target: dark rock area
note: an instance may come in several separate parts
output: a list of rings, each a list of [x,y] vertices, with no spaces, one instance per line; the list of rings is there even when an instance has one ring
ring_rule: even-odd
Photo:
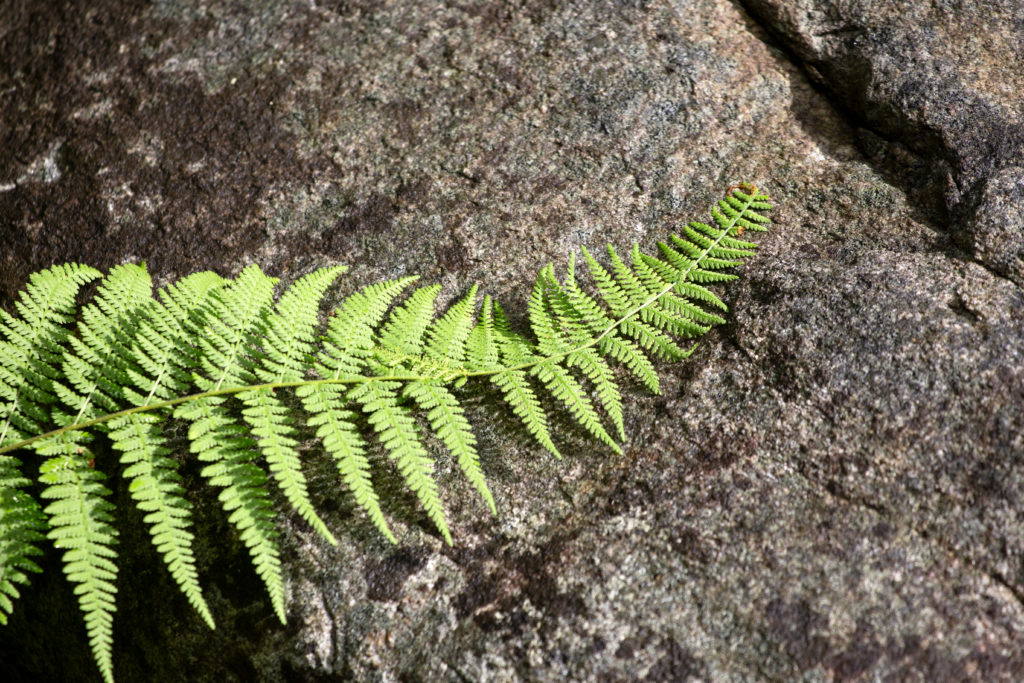
[[[122,483],[115,480],[121,553],[114,653],[118,681],[835,680],[1024,681],[1024,52],[1021,2],[767,0],[406,2],[394,0],[8,2],[0,4],[0,306],[7,308],[32,271],[71,260],[101,267],[144,260],[160,285],[202,268],[232,276],[252,262],[286,282],[325,264],[350,266],[333,300],[368,282],[415,273],[444,285],[446,302],[479,281],[521,326],[534,274],[549,261],[560,267],[579,246],[651,247],[686,219],[700,218],[731,183],[753,181],[777,201],[776,223],[738,280],[723,291],[731,313],[685,363],[660,366],[662,396],[633,385],[626,397],[627,440],[621,457],[563,428],[564,461],[541,452],[486,393],[468,402],[499,516],[493,519],[447,455],[438,449],[438,467],[455,545],[445,546],[382,456],[373,472],[399,545],[389,545],[352,503],[328,458],[314,447],[307,455],[315,502],[340,542],[330,547],[297,517],[283,512],[288,624],[279,625],[247,556],[191,461],[184,467],[196,507],[200,578],[219,628],[207,630],[162,567]],[[100,680],[58,556],[51,551],[0,636],[4,681]]]

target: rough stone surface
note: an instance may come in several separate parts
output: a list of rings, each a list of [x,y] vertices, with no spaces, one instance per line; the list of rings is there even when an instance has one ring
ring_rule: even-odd
[[[160,283],[204,267],[231,275],[252,261],[287,281],[323,264],[344,263],[353,268],[333,297],[385,277],[419,272],[454,297],[480,281],[521,321],[531,277],[547,261],[562,264],[579,245],[651,246],[686,218],[700,217],[729,184],[749,179],[770,192],[779,205],[776,226],[727,296],[731,317],[686,363],[662,367],[662,396],[634,387],[627,399],[628,440],[619,458],[563,427],[564,461],[538,451],[486,393],[468,399],[499,516],[492,519],[444,453],[437,457],[456,546],[444,546],[381,456],[376,473],[399,545],[389,546],[347,499],[329,461],[314,448],[307,456],[316,501],[341,544],[330,548],[294,516],[283,513],[289,622],[279,626],[241,547],[206,489],[195,488],[201,578],[219,629],[206,630],[146,545],[142,515],[120,506],[121,564],[114,670],[119,680],[273,681],[360,680],[1021,680],[1024,672],[1024,332],[1020,16],[1013,3],[724,2],[432,2],[368,1],[96,3],[47,7],[25,0],[0,6],[0,301],[5,307],[31,271],[67,259],[103,266],[144,259]],[[69,589],[52,552],[0,640],[6,680],[93,680],[97,677]]]
[[[1019,226],[1024,209],[1024,174],[1020,165],[1024,150],[1024,8],[1020,0],[993,0],[979,3],[948,0],[926,3],[879,0],[742,0],[744,5],[793,53],[816,83],[835,95],[839,103],[898,153],[910,151],[911,157],[903,162],[916,168],[918,177],[908,188],[921,196],[914,201],[937,206],[947,215],[938,221],[984,265],[1024,286],[1024,234],[1011,226]]]

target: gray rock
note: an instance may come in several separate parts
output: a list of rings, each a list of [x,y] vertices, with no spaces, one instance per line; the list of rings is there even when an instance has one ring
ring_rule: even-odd
[[[184,468],[194,486],[201,579],[219,626],[211,633],[176,592],[118,483],[121,566],[114,669],[119,680],[827,680],[1018,680],[1023,676],[1024,586],[1024,294],[1021,289],[1020,72],[1010,8],[930,8],[748,2],[752,15],[727,2],[462,3],[316,2],[93,3],[83,11],[8,4],[0,12],[0,182],[0,299],[5,307],[30,272],[58,260],[101,265],[144,259],[161,283],[205,267],[230,275],[252,261],[287,281],[324,264],[352,266],[334,299],[368,282],[413,272],[443,283],[449,300],[480,281],[521,323],[533,274],[550,260],[561,266],[579,245],[652,246],[687,218],[699,218],[732,182],[755,181],[778,202],[777,223],[739,280],[724,290],[731,318],[685,363],[661,366],[662,396],[633,387],[627,398],[628,439],[619,458],[563,426],[564,461],[533,447],[492,395],[474,392],[467,398],[500,516],[492,519],[443,451],[437,460],[456,546],[444,546],[381,455],[375,471],[399,545],[389,546],[347,498],[330,462],[316,447],[307,452],[314,498],[340,542],[330,548],[294,515],[282,513],[290,622],[279,626],[243,550],[189,461]],[[90,680],[98,678],[70,592],[52,551],[0,640],[8,680]]]
[[[745,0],[744,5],[792,52],[816,83],[827,89],[861,123],[892,145],[908,149],[920,158],[912,163],[928,167],[918,190],[926,203],[937,203],[948,216],[940,219],[983,265],[1024,285],[1024,236],[1019,228],[1023,210],[1021,160],[1024,156],[1024,52],[1019,48],[1024,37],[1024,6],[1017,0],[975,3],[953,2],[924,3],[859,0],[855,2],[815,1]]]

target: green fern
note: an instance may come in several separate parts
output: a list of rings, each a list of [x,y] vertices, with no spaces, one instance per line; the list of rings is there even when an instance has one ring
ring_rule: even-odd
[[[322,268],[300,279],[275,301],[276,281],[251,265],[232,281],[207,272],[194,274],[153,294],[144,266],[120,265],[102,278],[91,303],[78,310],[74,301],[81,287],[102,274],[81,264],[59,265],[33,275],[11,313],[0,311],[0,624],[8,618],[47,537],[63,552],[64,570],[75,589],[94,656],[105,681],[113,681],[112,643],[118,566],[113,506],[104,471],[128,478],[128,489],[172,578],[209,627],[215,623],[201,591],[193,550],[191,511],[165,431],[172,423],[187,424],[190,449],[249,553],[280,621],[286,617],[276,514],[269,488],[272,479],[296,513],[332,545],[336,539],[311,502],[299,445],[310,430],[320,440],[361,509],[388,540],[395,542],[371,477],[370,441],[375,438],[444,540],[452,544],[425,429],[444,445],[492,514],[498,510],[482,470],[475,436],[458,394],[466,382],[489,379],[531,436],[559,458],[543,396],[551,398],[587,433],[620,454],[625,431],[617,362],[652,392],[660,391],[654,359],[679,360],[694,353],[690,342],[725,320],[711,309],[728,310],[709,286],[736,278],[728,271],[755,253],[756,244],[739,239],[744,231],[765,231],[770,200],[750,185],[732,187],[711,211],[711,223],[693,222],[659,246],[660,259],[633,247],[626,261],[609,245],[607,267],[583,249],[593,287],[578,283],[574,257],[561,280],[550,265],[540,271],[527,305],[531,337],[516,332],[498,302],[485,295],[478,310],[478,287],[435,318],[439,286],[420,287],[395,305],[414,277],[372,284],[346,298],[321,331],[319,313],[322,298],[344,267]],[[120,460],[91,446],[99,433],[108,438]]]

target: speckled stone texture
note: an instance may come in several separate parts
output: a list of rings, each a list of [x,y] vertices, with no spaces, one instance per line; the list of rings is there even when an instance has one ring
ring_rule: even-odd
[[[777,223],[738,280],[723,291],[732,312],[686,363],[661,367],[662,396],[631,386],[626,398],[628,439],[619,458],[561,424],[562,462],[534,447],[491,393],[470,393],[467,401],[500,515],[493,519],[443,451],[437,461],[456,546],[445,547],[380,454],[374,472],[400,545],[388,545],[347,497],[330,461],[314,447],[307,453],[313,497],[341,544],[330,548],[294,515],[281,513],[290,622],[280,627],[241,546],[186,456],[184,470],[194,487],[201,579],[219,627],[209,632],[171,584],[118,480],[121,568],[115,634],[115,673],[119,681],[590,681],[775,680],[1012,681],[1024,679],[1024,195],[1021,155],[1022,29],[1020,3],[744,2],[397,2],[10,2],[0,4],[0,304],[7,305],[32,270],[70,259],[98,266],[145,260],[161,284],[203,267],[231,275],[253,261],[286,282],[321,265],[351,266],[333,300],[370,281],[414,273],[444,284],[446,301],[480,281],[522,325],[528,291],[538,267],[606,242],[649,249],[686,218],[700,218],[730,183],[754,181],[778,202]],[[72,596],[52,551],[0,638],[5,680],[98,680]]]
[[[945,215],[939,220],[981,264],[1024,286],[1024,235],[1019,228],[1024,211],[1024,4],[1019,0],[937,0],[933,2],[874,0],[744,0],[740,1],[791,52],[815,82],[824,87],[860,123],[891,146],[918,158],[907,161],[928,176],[919,191],[929,194]]]

